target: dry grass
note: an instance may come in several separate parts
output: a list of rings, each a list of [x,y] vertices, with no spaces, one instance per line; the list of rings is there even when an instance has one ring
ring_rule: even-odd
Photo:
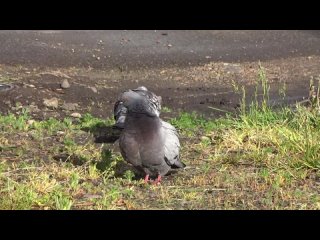
[[[261,91],[265,94],[261,102],[256,101],[249,106],[242,105],[241,112],[236,116],[226,116],[218,119],[207,120],[195,114],[184,113],[170,120],[180,132],[182,141],[181,158],[187,164],[187,168],[164,178],[161,186],[147,185],[140,179],[135,177],[133,171],[123,160],[115,144],[96,144],[92,133],[99,132],[99,128],[112,125],[112,119],[103,120],[86,115],[79,120],[66,119],[62,121],[52,118],[42,121],[31,121],[27,110],[21,109],[17,114],[0,115],[0,209],[320,209],[320,170],[320,117],[318,99],[309,107],[284,108],[276,110],[270,109],[266,104],[268,86],[264,75],[260,74]]]
[[[193,114],[184,114],[172,120],[182,134],[183,147],[181,152],[182,158],[188,167],[184,170],[166,177],[160,186],[145,185],[142,180],[135,179],[114,145],[94,143],[91,133],[81,130],[83,126],[90,127],[99,124],[110,124],[110,121],[104,121],[87,116],[79,122],[73,122],[69,119],[62,121],[52,119],[40,122],[35,121],[29,126],[27,113],[22,113],[18,118],[12,115],[0,117],[0,148],[1,154],[0,209],[320,209],[319,189],[319,149],[316,145],[319,141],[320,117],[305,108],[300,108],[295,112],[290,111],[276,112],[261,112],[265,117],[272,114],[274,118],[262,126],[260,120],[250,116],[239,118],[226,118],[209,121]]]

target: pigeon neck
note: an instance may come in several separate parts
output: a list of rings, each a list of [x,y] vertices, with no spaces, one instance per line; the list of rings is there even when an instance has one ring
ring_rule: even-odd
[[[138,127],[145,128],[157,128],[160,123],[160,121],[159,117],[152,117],[145,114],[139,113],[130,113],[126,118],[126,126],[129,126],[134,128]]]
[[[135,111],[131,111],[130,110],[129,115],[136,118],[140,118],[146,116],[144,117],[149,117],[154,118],[152,117],[157,117],[159,116],[155,113],[147,112],[147,111],[145,112]]]

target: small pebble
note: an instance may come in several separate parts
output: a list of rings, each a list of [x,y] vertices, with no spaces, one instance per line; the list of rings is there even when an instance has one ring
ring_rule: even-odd
[[[65,89],[70,88],[70,85],[67,79],[64,79],[61,84],[61,88]]]

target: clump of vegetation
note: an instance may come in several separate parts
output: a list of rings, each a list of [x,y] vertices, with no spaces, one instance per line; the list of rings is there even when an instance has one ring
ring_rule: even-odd
[[[178,209],[320,209],[320,201],[318,185],[320,177],[320,132],[319,91],[312,85],[309,103],[305,106],[298,104],[294,107],[285,107],[274,109],[268,105],[269,97],[269,84],[264,70],[261,66],[252,102],[248,103],[245,88],[234,86],[243,95],[239,112],[234,115],[228,113],[223,117],[209,120],[194,113],[182,113],[169,121],[180,131],[182,145],[181,157],[187,165],[186,169],[165,177],[161,185],[146,185],[122,158],[114,143],[95,143],[92,134],[102,128],[109,127],[114,123],[113,119],[98,119],[87,113],[79,120],[66,119],[60,120],[52,118],[42,121],[32,120],[27,111],[23,110],[19,115],[9,114],[0,116],[0,209]],[[285,98],[285,90],[279,92]]]

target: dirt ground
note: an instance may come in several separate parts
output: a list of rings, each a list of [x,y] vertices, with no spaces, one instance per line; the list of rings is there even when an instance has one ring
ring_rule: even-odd
[[[119,93],[127,89],[143,85],[162,97],[164,106],[168,107],[171,111],[164,111],[162,115],[164,118],[173,116],[180,111],[197,112],[203,114],[207,117],[215,117],[224,113],[210,108],[211,107],[232,112],[239,106],[240,93],[236,93],[234,86],[246,86],[246,96],[252,96],[254,89],[253,85],[258,78],[259,62],[246,62],[237,64],[218,62],[212,62],[204,65],[179,68],[171,67],[128,70],[129,69],[100,70],[89,68],[51,68],[47,67],[29,68],[19,65],[0,65],[0,83],[10,83],[14,87],[10,90],[0,89],[0,112],[4,114],[15,111],[22,106],[27,107],[35,119],[46,119],[50,117],[62,118],[76,112],[81,114],[90,113],[96,117],[106,118],[112,116],[113,105]],[[283,101],[279,93],[285,86],[286,94],[285,103],[291,103],[302,100],[308,96],[309,83],[312,78],[316,80],[320,75],[320,56],[315,56],[273,60],[261,62],[262,67],[266,70],[267,77],[272,86],[270,97],[270,104],[281,104]],[[54,108],[45,106],[44,100],[58,98],[58,106]],[[61,83],[66,79],[71,86],[66,89],[61,89]]]
[[[226,112],[234,112],[239,106],[239,101],[242,97],[241,88],[245,87],[247,97],[252,98],[256,82],[259,78],[259,63],[265,70],[266,76],[271,85],[269,103],[273,105],[290,104],[308,97],[310,80],[318,81],[320,74],[320,56],[310,56],[255,62],[232,63],[212,62],[200,66],[155,68],[130,70],[121,68],[110,70],[105,70],[81,67],[60,68],[52,67],[38,67],[32,68],[19,65],[0,65],[0,84],[7,83],[13,88],[0,88],[0,114],[21,113],[22,108],[27,108],[34,120],[43,120],[52,117],[62,119],[67,116],[78,117],[87,113],[99,118],[109,118],[113,116],[113,106],[119,93],[125,90],[143,85],[162,97],[164,107],[160,116],[165,119],[174,117],[181,111],[190,112],[194,111],[208,118],[214,118]],[[78,190],[71,191],[74,209],[222,209],[275,209],[280,208],[299,209],[319,207],[318,177],[314,172],[293,185],[289,184],[281,186],[281,190],[273,187],[281,176],[281,168],[278,173],[256,163],[256,155],[244,154],[244,159],[238,160],[231,154],[237,154],[233,140],[225,146],[230,146],[223,155],[229,158],[229,162],[213,161],[211,157],[216,145],[212,142],[208,145],[202,144],[204,139],[214,139],[222,134],[212,132],[209,138],[201,130],[190,136],[181,134],[181,158],[188,167],[184,170],[165,177],[162,185],[151,188],[126,180],[125,171],[131,169],[129,165],[120,160],[115,167],[115,178],[110,180],[105,184],[98,173],[94,179],[88,174],[79,177]],[[119,134],[113,132],[110,125],[101,127],[76,130],[68,127],[42,132],[31,128],[28,132],[4,131],[2,159],[12,167],[4,173],[19,182],[21,188],[29,190],[31,185],[41,190],[55,181],[56,185],[65,188],[64,184],[69,182],[71,174],[80,172],[101,160],[108,153],[120,156],[118,146],[115,142]],[[6,200],[5,208],[12,209],[41,209],[40,203],[25,205],[26,194],[21,198],[17,190],[17,199],[23,199],[21,206],[14,205],[3,190],[2,204]],[[30,172],[23,175],[25,181],[21,181],[20,166]],[[265,180],[260,176],[267,170],[273,173]],[[60,85],[67,80],[70,86],[64,90]],[[111,191],[115,191],[119,196],[112,200]],[[240,135],[242,143],[247,141],[245,135]],[[38,194],[47,197],[51,192]],[[229,134],[221,136],[228,140]],[[60,209],[55,206],[46,209]],[[89,199],[93,196],[98,199]]]

